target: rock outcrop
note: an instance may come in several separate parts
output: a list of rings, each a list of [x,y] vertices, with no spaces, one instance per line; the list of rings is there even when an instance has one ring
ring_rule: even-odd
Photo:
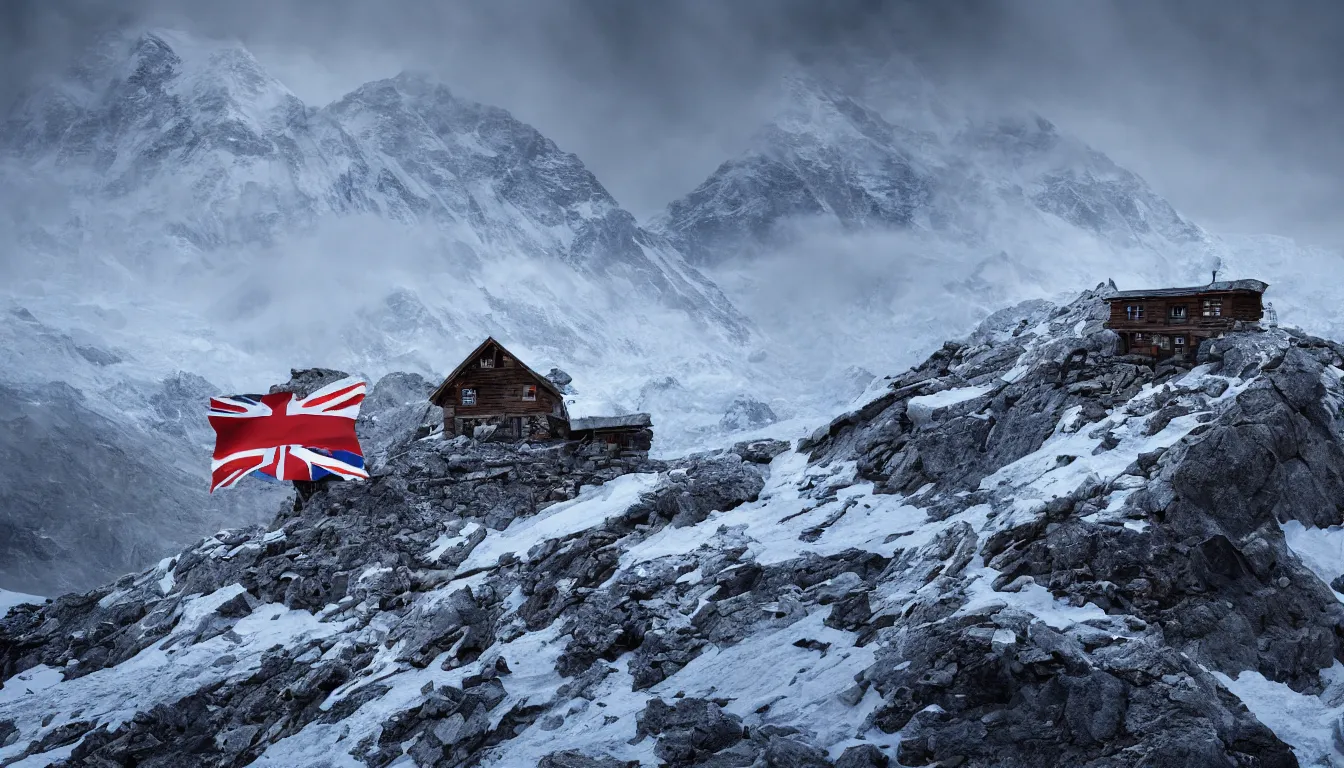
[[[1344,573],[1333,529],[1344,521],[1344,346],[1283,330],[1246,330],[1211,342],[1187,365],[1118,357],[1101,308],[1102,287],[1064,308],[1035,304],[996,314],[976,332],[890,381],[888,391],[796,444],[762,439],[669,462],[577,450],[572,444],[512,445],[408,434],[365,483],[328,483],[298,510],[283,509],[269,528],[223,531],[152,569],[86,594],[13,610],[0,626],[0,765],[26,757],[71,765],[362,765],[595,767],[672,766],[1259,766],[1333,765],[1344,759],[1333,739],[1344,689],[1344,604],[1328,584]]]

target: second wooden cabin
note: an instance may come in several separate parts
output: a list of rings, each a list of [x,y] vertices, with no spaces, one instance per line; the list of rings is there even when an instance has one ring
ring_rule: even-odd
[[[1105,299],[1109,303],[1110,317],[1104,325],[1121,335],[1123,353],[1163,358],[1172,357],[1184,358],[1195,351],[1201,342],[1233,329],[1238,321],[1257,322],[1264,317],[1263,295],[1269,284],[1253,279],[1217,282],[1202,286],[1126,291],[1117,293]]]

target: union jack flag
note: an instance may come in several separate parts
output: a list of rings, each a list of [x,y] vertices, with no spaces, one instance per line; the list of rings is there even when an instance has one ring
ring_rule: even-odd
[[[310,481],[332,476],[344,479],[368,477],[354,427],[360,405],[365,396],[366,383],[357,379],[347,378],[328,385],[301,399],[288,392],[260,395],[236,395],[211,398],[208,419],[217,435],[212,464],[211,490],[233,487],[246,475],[254,473],[283,481]]]

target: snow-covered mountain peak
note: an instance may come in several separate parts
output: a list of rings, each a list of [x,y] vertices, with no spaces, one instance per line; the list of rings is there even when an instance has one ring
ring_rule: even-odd
[[[871,370],[911,363],[917,353],[931,351],[950,327],[965,329],[1000,305],[1036,298],[1056,298],[1114,276],[1145,285],[1181,284],[1204,278],[1219,246],[1139,177],[1037,113],[1018,107],[993,110],[983,104],[959,105],[953,93],[941,93],[911,62],[895,55],[864,74],[795,69],[782,78],[779,108],[744,152],[726,161],[697,188],[673,202],[651,225],[723,286],[733,301],[779,342],[774,353],[781,358],[793,351],[804,381],[823,381],[826,372],[855,365]],[[818,397],[832,397],[831,388],[817,384]]]
[[[197,37],[173,30],[156,29],[145,32],[109,34],[62,77],[29,92],[8,120],[9,143],[28,153],[55,152],[63,167],[91,161],[93,171],[102,176],[122,170],[136,157],[163,155],[187,147],[195,151],[218,150],[241,156],[266,154],[270,149],[264,135],[303,117],[303,105],[282,83],[267,74],[248,50],[239,43]],[[115,147],[115,157],[107,156],[107,143]],[[104,151],[91,152],[95,144]]]
[[[1012,107],[990,114],[983,108],[951,109],[914,64],[896,55],[871,65],[867,75],[849,76],[850,88],[802,66],[783,76],[779,112],[761,128],[749,150],[722,165],[702,186],[672,204],[657,223],[700,263],[713,264],[759,250],[763,243],[777,249],[779,227],[799,218],[817,217],[848,230],[894,229],[924,233],[965,244],[991,243],[1005,227],[1021,229],[1023,218],[1045,218],[1045,227],[1071,229],[1112,246],[1160,251],[1205,243],[1207,235],[1182,217],[1142,179],[1033,111]]]
[[[455,97],[447,87],[424,74],[404,73],[393,78],[368,83],[322,111],[362,143],[375,150],[404,189],[405,207],[454,221],[493,224],[483,240],[488,244],[507,243],[519,251],[569,260],[575,263],[604,256],[593,248],[587,228],[597,226],[633,227],[634,223],[576,156],[564,151],[532,127],[514,118],[508,111]],[[532,225],[520,230],[522,222]]]
[[[780,87],[781,97],[777,111],[769,122],[757,135],[754,150],[767,152],[777,149],[780,144],[811,143],[824,142],[828,144],[849,143],[853,152],[859,150],[853,143],[888,148],[895,144],[919,141],[913,132],[887,122],[879,113],[862,103],[838,85],[814,73],[797,68],[784,76]]]
[[[787,73],[780,86],[781,99],[776,114],[755,134],[752,144],[744,153],[723,163],[702,185],[670,205],[666,213],[654,221],[654,228],[664,232],[696,263],[712,265],[777,244],[778,227],[795,221],[812,220],[842,228],[925,226],[916,220],[918,210],[930,193],[930,169],[915,154],[928,138],[889,124],[877,113],[819,75],[801,70]]]

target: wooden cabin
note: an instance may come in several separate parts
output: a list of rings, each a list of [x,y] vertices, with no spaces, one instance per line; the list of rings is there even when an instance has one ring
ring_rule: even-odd
[[[531,369],[493,338],[488,338],[463,360],[431,395],[430,400],[443,409],[445,435],[473,435],[477,427],[494,425],[502,436],[515,439],[546,439],[567,437],[569,420],[563,396],[554,383]]]
[[[1159,358],[1192,356],[1202,341],[1218,336],[1233,328],[1238,321],[1257,322],[1264,316],[1263,295],[1269,284],[1258,280],[1213,281],[1211,284],[1194,287],[1123,291],[1108,297],[1110,316],[1105,326],[1121,336],[1123,354],[1137,354]]]

